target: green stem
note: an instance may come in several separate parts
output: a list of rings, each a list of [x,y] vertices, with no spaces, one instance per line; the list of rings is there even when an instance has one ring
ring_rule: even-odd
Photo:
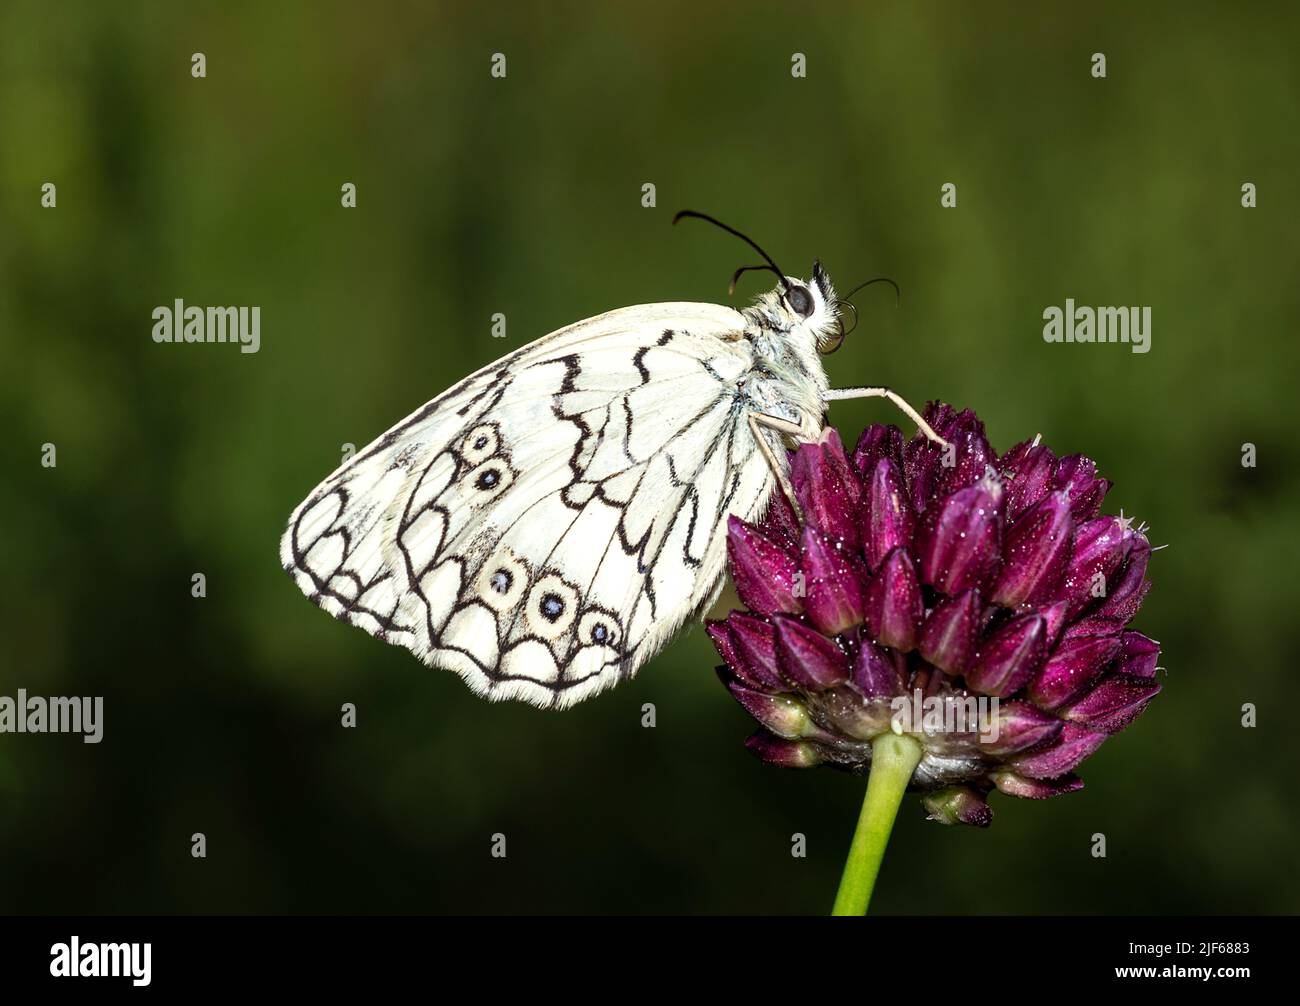
[[[899,806],[914,771],[923,755],[921,745],[909,737],[886,732],[872,743],[872,758],[866,794],[832,911],[835,916],[860,916],[865,914]]]

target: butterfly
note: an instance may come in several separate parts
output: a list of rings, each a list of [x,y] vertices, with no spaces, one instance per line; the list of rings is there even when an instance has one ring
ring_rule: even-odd
[[[883,386],[830,389],[820,356],[837,348],[846,333],[840,314],[853,303],[836,295],[826,271],[815,261],[809,281],[788,277],[750,237],[704,214],[684,210],[673,219],[700,218],[742,239],[763,257],[764,264],[737,269],[731,284],[751,269],[773,272],[778,285],[741,310],[705,303],[661,303],[617,309],[560,329],[479,370],[412,413],[334,471],[293,511],[281,541],[281,562],[301,590],[323,610],[460,677],[478,694],[563,709],[630,677],[690,619],[708,610],[722,589],[728,516],[759,520],[778,486],[790,498],[787,445],[819,438],[831,400],[886,397],[906,413],[929,438],[943,442],[905,401]]]

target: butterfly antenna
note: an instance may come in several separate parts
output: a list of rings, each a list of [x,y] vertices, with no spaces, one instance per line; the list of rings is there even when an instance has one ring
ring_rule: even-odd
[[[837,300],[846,301],[855,293],[873,284],[882,282],[887,283],[894,289],[896,296],[896,306],[901,304],[901,292],[897,284],[894,280],[887,277],[879,277],[864,282],[854,287],[845,294],[839,296]]]
[[[776,272],[779,278],[781,274],[771,267],[765,264],[742,266],[735,271],[731,278],[728,289],[728,296],[734,294],[737,282],[744,273],[751,271],[767,271]]]
[[[711,216],[691,210],[681,210],[675,214],[672,222],[674,225],[683,218],[694,218],[706,221],[741,239],[762,256],[771,270],[779,277],[784,291],[788,294],[789,288],[789,283],[785,275],[771,257],[754,241],[746,235]],[[750,268],[765,268],[763,267],[745,267],[733,276],[733,289],[735,279],[744,271]]]
[[[840,308],[848,308],[852,313],[852,324],[846,330],[841,317],[838,326],[838,337],[831,348],[821,350],[825,356],[839,349],[846,337],[855,330],[859,322],[859,313],[855,304],[849,299],[852,295],[865,288],[876,283],[885,282],[892,286],[896,295],[896,305],[901,305],[901,292],[896,282],[886,277],[878,277],[855,286],[845,294],[837,295],[836,302],[836,310],[838,315]]]
[[[839,307],[847,307],[853,314],[851,327],[845,329],[842,318],[837,318],[838,332],[837,339],[831,347],[821,351],[825,356],[837,351],[843,343],[848,335],[854,332],[859,322],[858,311],[855,304],[848,300],[837,299],[837,316]]]

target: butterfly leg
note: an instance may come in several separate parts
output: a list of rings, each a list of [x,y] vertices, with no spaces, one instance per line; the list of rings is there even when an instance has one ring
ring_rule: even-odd
[[[887,387],[851,387],[840,389],[829,389],[825,395],[825,401],[830,401],[880,397],[888,400],[915,422],[920,431],[931,440],[943,446],[947,446],[947,442],[937,434],[914,408],[901,397]]]
[[[748,423],[754,439],[783,492],[802,522],[802,514],[786,470],[780,463],[763,433],[764,427],[802,440],[809,440],[808,433],[802,424],[760,412],[751,412],[748,416]]]

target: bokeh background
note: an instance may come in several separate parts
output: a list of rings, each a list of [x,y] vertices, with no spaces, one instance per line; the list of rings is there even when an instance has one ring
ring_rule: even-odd
[[[317,611],[278,568],[277,540],[288,512],[341,458],[464,374],[530,339],[613,306],[667,300],[724,300],[729,271],[753,257],[740,243],[701,225],[669,227],[675,208],[705,209],[752,233],[791,271],[820,256],[841,286],[886,273],[903,287],[901,308],[882,285],[859,297],[863,325],[828,367],[836,383],[886,382],[917,403],[936,397],[979,410],[1000,450],[1039,431],[1060,452],[1087,451],[1116,484],[1108,502],[1151,523],[1154,588],[1136,626],[1163,642],[1167,688],[1138,723],[1087,762],[1083,792],[1043,804],[994,797],[995,823],[985,832],[929,824],[916,798],[904,802],[873,908],[889,913],[1279,913],[1300,909],[1295,866],[1299,523],[1296,447],[1298,68],[1296,11],[1174,4],[636,4],[6,3],[0,10],[0,448],[3,455],[0,692],[105,696],[105,740],[0,734],[0,912],[826,912],[864,788],[845,774],[771,770],[741,749],[751,723],[713,678],[714,652],[695,627],[628,684],[562,715],[476,700],[460,682]],[[262,350],[153,344],[150,311],[180,296],[189,303],[261,305]],[[1065,301],[1153,307],[1153,351],[1043,343],[1042,311]],[[896,413],[878,402],[835,406],[845,436]],[[509,340],[490,339],[489,317],[507,314]],[[508,835],[508,858],[488,856],[493,832]],[[358,705],[358,728],[340,727],[341,703]],[[958,185],[958,208],[940,208],[942,183]],[[1242,703],[1258,705],[1259,727],[1241,728]],[[207,79],[190,77],[191,53],[207,55]],[[807,55],[807,79],[791,78],[791,53]],[[656,703],[658,728],[640,727],[642,703]],[[489,77],[495,51],[507,54],[507,79]],[[57,183],[57,209],[39,206],[45,181]],[[1242,183],[1258,186],[1258,209],[1241,207]],[[190,834],[202,831],[209,856],[191,859]],[[346,181],[358,185],[357,209],[339,206]],[[190,597],[193,572],[206,573],[208,597]],[[44,442],[57,444],[57,469],[39,465]],[[642,183],[657,185],[657,208],[641,207]],[[1257,444],[1258,467],[1241,467],[1244,442]],[[1107,55],[1107,79],[1089,74],[1096,51]],[[794,832],[807,836],[807,858],[790,856]],[[1107,859],[1090,855],[1095,832],[1107,835]]]

